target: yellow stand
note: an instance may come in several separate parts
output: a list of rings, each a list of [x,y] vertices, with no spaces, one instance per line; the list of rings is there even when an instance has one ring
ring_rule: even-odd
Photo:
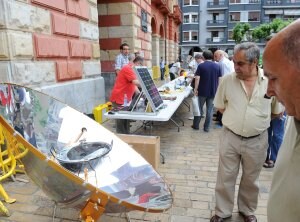
[[[10,217],[10,213],[9,212],[2,202],[0,200],[0,214],[4,214],[3,215],[8,217],[9,215]]]
[[[0,196],[2,196],[5,201],[5,202],[10,203],[10,204],[15,202],[16,200],[17,199],[10,198],[6,192],[1,184],[0,185]]]

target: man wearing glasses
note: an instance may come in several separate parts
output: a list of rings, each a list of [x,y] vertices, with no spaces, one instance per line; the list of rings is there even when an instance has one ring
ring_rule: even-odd
[[[127,43],[123,43],[120,47],[120,54],[118,55],[117,56],[115,60],[115,72],[117,76],[119,72],[123,66],[129,63],[128,57],[129,53],[129,45]]]
[[[282,108],[274,97],[266,97],[268,80],[263,74],[262,70],[258,68],[258,64],[260,53],[258,46],[254,43],[247,42],[235,45],[233,59],[235,72],[223,77],[216,94],[214,102],[215,107],[223,114],[223,130],[220,137],[219,158],[219,163],[217,179],[215,190],[216,200],[215,215],[211,218],[210,222],[223,222],[224,218],[231,217],[234,204],[234,197],[236,181],[239,171],[239,167],[242,166],[242,175],[239,187],[237,202],[239,212],[243,217],[245,222],[256,222],[257,220],[254,214],[257,206],[259,190],[258,181],[259,175],[266,157],[266,153],[268,146],[268,135],[267,130],[270,124],[271,114],[277,115],[282,112]]]

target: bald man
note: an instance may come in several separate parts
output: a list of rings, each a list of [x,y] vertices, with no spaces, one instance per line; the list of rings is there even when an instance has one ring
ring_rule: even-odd
[[[222,76],[229,74],[234,72],[234,65],[232,61],[231,61],[225,56],[226,54],[227,53],[222,50],[216,50],[214,54],[214,60],[219,64],[221,68]]]
[[[267,96],[276,96],[281,103],[285,106],[287,114],[290,116],[287,124],[287,128],[284,141],[278,155],[275,168],[268,205],[268,222],[299,222],[300,220],[300,20],[298,19],[273,37],[268,43],[263,54],[263,65],[265,75],[269,78]]]

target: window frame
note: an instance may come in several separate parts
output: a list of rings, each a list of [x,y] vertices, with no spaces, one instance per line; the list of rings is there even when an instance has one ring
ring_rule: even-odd
[[[182,38],[182,42],[198,42],[199,40],[199,31],[197,30],[191,30],[187,31],[183,31],[182,34],[183,35]],[[192,34],[193,32],[197,33],[197,40],[193,40],[192,38]],[[184,40],[186,39],[184,37],[185,33],[189,33],[189,37],[188,40]]]
[[[199,6],[199,3],[200,0],[197,0],[197,2],[198,4],[191,4],[194,3],[192,2],[196,0],[187,0],[189,1],[189,4],[185,4],[185,0],[183,0],[183,7],[190,6]]]
[[[184,13],[183,16],[183,24],[198,24],[199,22],[199,14],[197,13]],[[196,16],[197,16],[197,22],[193,22],[193,15]],[[188,22],[185,22],[185,16],[188,16]]]

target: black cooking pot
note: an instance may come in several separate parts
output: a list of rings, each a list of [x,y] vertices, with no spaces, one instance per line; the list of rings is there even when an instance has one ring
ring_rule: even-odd
[[[113,140],[110,144],[103,142],[81,142],[81,143],[77,145],[72,147],[68,147],[60,151],[59,153],[55,152],[56,154],[56,158],[62,166],[71,171],[80,173],[80,172],[84,166],[85,167],[92,169],[93,171],[100,162],[101,162],[101,158],[108,154],[112,148],[113,144]]]

